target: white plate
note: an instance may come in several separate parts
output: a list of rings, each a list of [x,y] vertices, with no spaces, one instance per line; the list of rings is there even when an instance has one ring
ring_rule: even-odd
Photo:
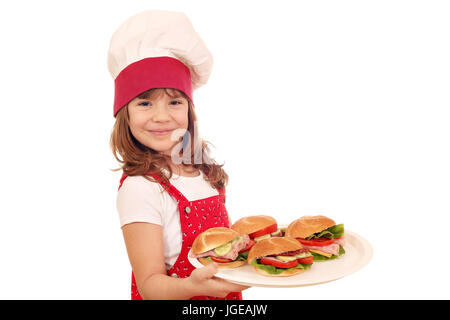
[[[234,283],[251,286],[266,287],[293,287],[315,285],[336,280],[355,272],[367,265],[371,259],[373,254],[373,250],[369,242],[357,234],[351,231],[345,230],[345,237],[346,243],[344,247],[346,253],[338,258],[330,261],[314,262],[311,268],[297,275],[286,277],[274,277],[264,276],[256,272],[253,266],[247,264],[238,268],[230,269],[219,269],[215,276],[229,281]],[[188,256],[189,261],[194,267],[199,268],[204,266],[196,259]]]

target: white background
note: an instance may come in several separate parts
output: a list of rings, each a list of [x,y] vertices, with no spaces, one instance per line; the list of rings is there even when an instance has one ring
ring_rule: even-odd
[[[194,94],[202,137],[216,145],[216,159],[225,166],[230,178],[227,190],[227,208],[233,220],[252,214],[270,214],[280,222],[288,222],[303,215],[325,214],[371,241],[374,249],[373,261],[362,270],[338,281],[311,287],[283,289],[252,288],[244,291],[244,299],[449,299],[448,244],[450,177],[449,124],[450,108],[450,5],[445,1],[148,1],[32,1],[0,2],[1,190],[0,213],[0,299],[129,299],[131,270],[122,237],[115,202],[120,173],[110,171],[118,166],[109,148],[109,138],[112,128],[113,83],[106,66],[107,51],[111,35],[124,20],[144,9],[165,9],[185,12],[213,54],[215,63],[210,81]]]

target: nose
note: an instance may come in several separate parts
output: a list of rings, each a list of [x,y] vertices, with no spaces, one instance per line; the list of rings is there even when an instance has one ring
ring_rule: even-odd
[[[154,109],[153,115],[153,119],[151,119],[155,122],[162,122],[166,121],[170,119],[170,116],[169,111],[167,107],[164,103],[156,103]]]

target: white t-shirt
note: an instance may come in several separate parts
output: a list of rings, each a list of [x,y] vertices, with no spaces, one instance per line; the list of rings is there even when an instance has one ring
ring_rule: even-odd
[[[127,224],[135,222],[144,222],[151,223],[162,226],[164,247],[165,262],[167,270],[171,268],[176,261],[181,251],[182,237],[180,220],[177,201],[166,191],[162,192],[163,188],[159,183],[150,181],[141,176],[131,176],[126,178],[118,192],[116,205],[119,215],[121,227]],[[200,175],[195,177],[186,177],[173,174],[170,183],[184,195],[188,201],[194,201],[220,194],[204,179],[203,172],[200,171]]]

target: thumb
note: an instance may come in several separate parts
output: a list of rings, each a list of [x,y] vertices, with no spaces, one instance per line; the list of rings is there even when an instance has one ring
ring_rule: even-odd
[[[217,263],[213,262],[200,269],[201,273],[199,274],[202,279],[205,279],[212,278],[217,271],[218,271],[218,267]]]

